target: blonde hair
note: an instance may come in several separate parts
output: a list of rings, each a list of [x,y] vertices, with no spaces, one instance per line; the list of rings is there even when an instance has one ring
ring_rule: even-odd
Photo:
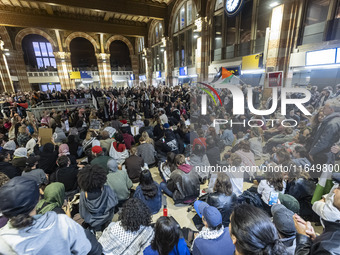
[[[147,133],[145,130],[142,134],[141,138],[143,138],[145,142],[150,144],[154,145],[154,140],[153,139],[149,137],[148,133]]]

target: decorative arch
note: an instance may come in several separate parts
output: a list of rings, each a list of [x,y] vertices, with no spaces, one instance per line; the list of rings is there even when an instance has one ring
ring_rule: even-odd
[[[215,6],[216,0],[208,0],[207,2],[206,11],[206,15],[209,21],[210,20],[211,20],[214,14],[215,8]]]
[[[67,37],[64,43],[64,47],[70,52],[70,44],[72,40],[78,37],[81,37],[86,39],[92,43],[95,52],[99,52],[97,51],[100,50],[100,46],[99,45],[93,37],[86,33],[82,32],[73,32]]]
[[[174,27],[174,20],[176,19],[176,15],[179,11],[181,6],[182,6],[184,1],[182,0],[177,0],[171,12],[170,18],[168,31],[168,35],[171,36],[173,35]],[[197,10],[196,2],[192,0],[192,5],[195,10]]]
[[[164,28],[164,25],[162,21],[157,20],[153,20],[150,25],[148,33],[148,47],[151,47],[152,45],[152,34],[157,24],[158,25],[160,23],[161,23],[163,28]],[[164,29],[162,30],[164,31]],[[163,33],[164,36],[164,32]]]
[[[34,34],[42,36],[48,40],[51,43],[53,50],[57,49],[57,44],[49,34],[42,30],[35,28],[27,28],[20,30],[18,34],[16,35],[15,40],[15,46],[17,50],[21,50],[22,46],[22,41],[25,36],[32,34]]]
[[[7,31],[6,27],[2,26],[0,26],[0,36],[4,43],[6,49],[7,48],[11,50],[13,49],[13,46],[11,40]]]
[[[134,48],[131,42],[125,37],[121,35],[115,35],[111,37],[107,40],[107,41],[105,45],[105,51],[108,52],[109,52],[111,43],[114,41],[121,41],[125,43],[128,47],[129,48],[130,56],[133,55],[134,55]]]

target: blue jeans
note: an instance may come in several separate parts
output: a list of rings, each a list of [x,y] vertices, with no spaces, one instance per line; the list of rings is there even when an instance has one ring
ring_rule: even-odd
[[[170,191],[167,187],[167,183],[165,182],[161,182],[160,185],[161,190],[166,194],[171,197],[173,196],[173,192]]]

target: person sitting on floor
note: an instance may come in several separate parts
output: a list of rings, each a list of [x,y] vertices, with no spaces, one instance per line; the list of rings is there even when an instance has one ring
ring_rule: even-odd
[[[186,164],[186,161],[184,155],[180,154],[175,157],[175,162],[178,168],[172,172],[169,179],[167,183],[163,182],[160,184],[163,191],[169,196],[173,198],[175,204],[182,203],[190,203],[194,201],[199,195],[200,188],[200,184],[199,177],[196,171],[190,165]]]
[[[218,209],[212,206],[209,206],[207,203],[203,202],[198,205],[197,210],[198,214],[202,217],[202,219],[204,226],[203,228],[196,236],[191,247],[192,253],[194,255],[233,255],[235,249],[230,236],[228,227],[224,228],[222,222],[222,216]]]
[[[134,197],[138,198],[144,202],[148,207],[150,210],[152,214],[154,214],[158,213],[162,205],[162,195],[161,190],[159,184],[154,181],[152,177],[151,172],[148,170],[143,170],[140,175],[140,184],[138,185],[134,194]]]
[[[120,205],[122,205],[130,196],[130,189],[132,188],[133,184],[129,177],[128,178],[127,172],[122,170],[118,170],[118,166],[116,160],[112,159],[110,159],[107,164],[108,170],[109,168],[109,173],[107,176],[107,180],[106,184],[114,191],[117,196]]]
[[[174,219],[170,217],[166,217],[162,216],[157,221],[155,227],[155,233],[154,238],[151,242],[151,245],[144,250],[143,255],[161,255],[165,254],[170,255],[190,255],[190,252],[186,244],[185,240],[181,237],[180,232],[178,224]]]

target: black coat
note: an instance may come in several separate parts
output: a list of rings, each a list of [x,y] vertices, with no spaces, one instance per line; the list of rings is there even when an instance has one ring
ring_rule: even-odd
[[[42,153],[41,150],[40,152],[39,145],[36,145],[34,149],[34,153],[37,155],[40,155],[40,159],[38,162],[38,164],[39,168],[43,169],[46,174],[51,174],[55,171],[56,167],[56,161],[58,157],[58,149],[54,150],[54,145],[50,143],[48,143],[44,145]]]
[[[299,215],[303,217],[304,219],[309,220],[314,220],[315,214],[312,209],[312,205],[311,202],[316,186],[316,184],[311,180],[300,178],[300,179],[288,183],[286,191],[286,193],[292,196],[297,199],[300,205],[300,210]]]
[[[234,208],[237,204],[237,197],[235,193],[233,193],[229,196],[219,193],[212,193],[208,195],[207,202],[210,206],[216,207],[220,212],[222,216],[222,223],[224,227],[228,227],[230,222],[230,216]]]
[[[340,223],[330,222],[323,220],[325,228],[323,233],[312,241],[309,237],[305,236],[306,235],[297,234],[295,255],[303,255],[332,254],[336,255],[340,254]]]
[[[0,162],[0,172],[1,172],[8,176],[8,178],[12,179],[13,178],[16,176],[20,176],[21,174],[19,170],[18,172],[18,169],[10,163],[8,162]]]
[[[220,160],[220,151],[218,147],[216,146],[214,147],[208,147],[206,153],[207,156],[210,164],[212,166],[216,166]]]
[[[200,184],[199,177],[195,169],[191,169],[191,171],[189,172],[185,172],[179,169],[176,169],[171,173],[170,178],[167,183],[167,188],[171,191],[173,192],[173,199],[176,205],[177,204],[196,199],[199,195],[200,191]]]
[[[330,115],[325,117],[315,135],[313,142],[311,146],[310,154],[313,156],[329,153],[331,148],[335,143],[339,141],[340,135],[340,113],[334,113]]]
[[[72,191],[77,189],[77,181],[78,169],[74,166],[70,165],[72,166],[57,169],[55,172],[51,174],[50,181],[53,182],[59,182],[64,184],[65,188],[65,192],[67,192]]]

